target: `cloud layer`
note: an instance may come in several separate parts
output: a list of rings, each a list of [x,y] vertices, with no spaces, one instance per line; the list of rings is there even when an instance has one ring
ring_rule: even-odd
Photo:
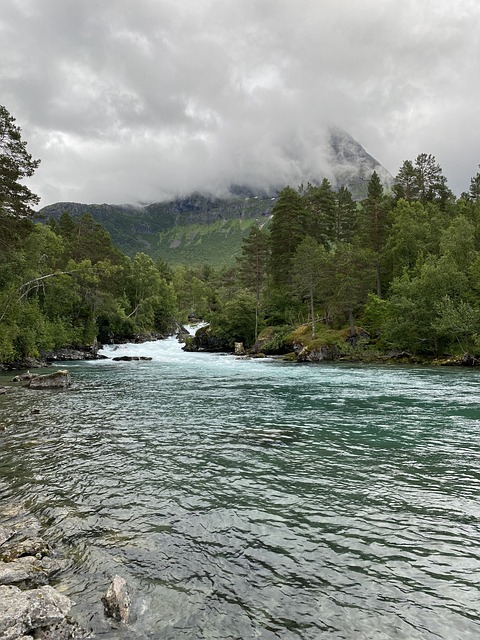
[[[394,175],[404,159],[413,159],[421,152],[434,153],[455,192],[466,190],[480,160],[480,6],[477,0],[459,0],[455,3],[438,0],[363,0],[301,0],[100,0],[3,0],[0,18],[0,100],[18,120],[31,153],[43,161],[29,186],[42,197],[42,205],[62,200],[117,203],[151,201],[200,188],[220,192],[233,182],[262,186],[283,183],[297,184],[305,174],[328,173],[324,144],[326,127],[333,124],[347,130]]]

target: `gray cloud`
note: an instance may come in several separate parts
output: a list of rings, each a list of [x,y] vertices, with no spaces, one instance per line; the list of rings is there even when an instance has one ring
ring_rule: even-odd
[[[42,196],[42,205],[61,200],[116,203],[154,200],[199,188],[220,192],[232,182],[259,185],[299,182],[306,175],[329,174],[324,144],[326,127],[332,123],[347,130],[394,175],[403,161],[422,152],[434,153],[456,193],[466,190],[480,160],[480,128],[479,124],[480,6],[476,0],[375,1],[337,0],[181,0],[3,0],[0,21],[0,76],[1,100],[18,120],[33,155],[43,160],[29,186]]]

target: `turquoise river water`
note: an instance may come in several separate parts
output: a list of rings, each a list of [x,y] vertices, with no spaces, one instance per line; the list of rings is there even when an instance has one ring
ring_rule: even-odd
[[[153,361],[68,363],[75,384],[69,391],[19,390],[0,397],[0,420],[7,429],[0,432],[0,501],[24,501],[45,526],[45,535],[69,563],[59,585],[76,603],[75,616],[101,639],[315,640],[320,639],[480,639],[480,372],[469,369],[349,365],[294,365],[272,360],[250,360],[221,355],[184,353],[174,338],[160,342],[107,348],[107,355],[147,355]],[[133,593],[134,622],[128,627],[111,628],[103,615],[100,599],[115,572],[125,577]]]

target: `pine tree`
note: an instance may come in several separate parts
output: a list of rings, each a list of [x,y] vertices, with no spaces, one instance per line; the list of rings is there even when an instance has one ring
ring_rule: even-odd
[[[355,235],[357,220],[357,206],[353,199],[351,192],[347,187],[342,186],[336,195],[335,226],[335,242],[351,242]]]
[[[298,245],[306,234],[306,212],[301,195],[291,187],[287,187],[280,192],[273,208],[270,237],[270,245],[271,251],[270,264],[273,283],[279,287],[291,285],[291,266],[293,256]]]
[[[31,192],[29,188],[19,182],[23,179],[32,176],[40,161],[33,159],[26,149],[26,142],[22,141],[20,128],[15,125],[15,119],[4,106],[0,105],[0,213],[4,216],[23,217],[33,213],[31,206],[39,203],[39,197]]]
[[[324,178],[320,186],[314,186],[309,184],[304,194],[304,201],[308,214],[307,229],[310,236],[327,247],[335,241],[336,235],[336,215],[337,201],[331,184],[328,179]]]
[[[388,215],[384,194],[384,190],[378,175],[374,170],[368,185],[368,194],[366,199],[362,203],[362,208],[359,223],[359,238],[363,247],[371,250],[374,257],[377,287],[377,294],[380,298],[382,294],[381,279],[381,256],[386,240],[388,228]]]
[[[443,176],[441,167],[436,161],[435,157],[430,154],[423,153],[418,155],[414,163],[408,160],[404,162],[397,175],[395,180],[394,191],[397,200],[401,198],[411,201],[419,201],[423,204],[430,202],[439,204],[443,208],[447,202],[452,197],[452,193],[448,187],[446,178]]]
[[[477,172],[476,176],[471,179],[469,193],[469,197],[473,202],[480,203],[480,172]],[[480,169],[480,164],[479,167]]]

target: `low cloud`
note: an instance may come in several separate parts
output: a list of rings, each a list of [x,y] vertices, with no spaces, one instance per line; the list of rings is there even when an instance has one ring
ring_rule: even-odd
[[[42,196],[42,205],[61,200],[113,203],[151,201],[198,189],[221,193],[232,183],[266,187],[285,183],[296,184],[307,176],[328,175],[330,170],[325,142],[330,124],[346,129],[394,175],[405,158],[414,159],[420,152],[434,153],[455,192],[466,190],[479,162],[480,132],[478,125],[480,46],[480,7],[476,0],[405,2],[306,0],[300,4],[287,0],[182,0],[101,0],[3,0],[0,21],[2,102],[18,120],[31,153],[43,161],[29,186]]]

